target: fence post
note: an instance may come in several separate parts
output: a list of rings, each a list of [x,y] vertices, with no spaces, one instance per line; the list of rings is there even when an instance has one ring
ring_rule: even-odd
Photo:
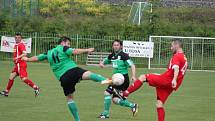
[[[161,38],[160,36],[159,49],[159,54],[158,57],[159,55],[158,61],[159,66],[160,65],[161,57]]]
[[[35,32],[35,50],[34,51],[36,57],[37,54],[37,32]]]
[[[151,67],[151,62],[149,61],[151,61],[149,56],[148,61],[148,69],[152,68]],[[152,42],[151,37],[150,35],[149,38],[149,42]]]
[[[193,58],[194,54],[194,43],[192,42],[194,42],[192,38],[191,50],[192,48],[191,53],[191,70],[193,70],[193,60],[194,56]]]
[[[76,50],[78,48],[79,40],[79,35],[77,33],[76,38]],[[78,57],[76,56],[78,56],[77,54],[75,57],[75,62],[78,62],[77,59],[78,61]]]
[[[201,69],[203,69],[203,60],[204,56],[203,58],[204,54],[204,40],[203,38],[202,45],[202,50],[201,63]]]

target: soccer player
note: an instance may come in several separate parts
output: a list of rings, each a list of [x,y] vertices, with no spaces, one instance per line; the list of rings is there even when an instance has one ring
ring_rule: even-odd
[[[127,90],[123,92],[123,96],[128,97],[128,95],[139,89],[142,86],[143,82],[146,82],[151,86],[155,87],[157,96],[157,104],[156,102],[157,111],[158,121],[164,121],[165,117],[165,111],[163,106],[165,102],[169,96],[172,92],[177,90],[181,84],[183,80],[185,73],[187,69],[187,59],[182,49],[182,41],[178,39],[174,39],[171,44],[171,49],[173,53],[173,56],[170,61],[166,72],[160,75],[156,74],[151,74],[141,75],[138,80],[135,81]]]
[[[14,65],[15,65],[13,69],[11,74],[10,75],[8,83],[5,91],[0,92],[1,95],[7,97],[8,97],[10,91],[14,83],[14,79],[18,76],[20,76],[21,80],[28,85],[34,89],[35,95],[36,96],[40,95],[39,94],[39,87],[33,83],[29,78],[28,80],[27,66],[26,62],[22,60],[21,59],[21,58],[26,56],[27,55],[25,46],[22,39],[22,35],[18,33],[15,36],[15,41],[16,43],[14,47],[14,51],[13,55]]]
[[[95,48],[81,49],[74,49],[70,48],[70,45],[71,39],[67,37],[61,37],[59,41],[59,45],[54,48],[50,50],[46,53],[35,56],[30,58],[24,57],[23,60],[30,62],[34,62],[39,61],[48,60],[52,70],[54,73],[56,77],[60,82],[67,100],[69,109],[74,117],[75,121],[80,121],[76,104],[74,100],[74,95],[76,83],[77,83],[81,80],[92,80],[96,82],[101,82],[101,84],[105,84],[106,83],[108,84],[112,81],[100,75],[91,72],[81,68],[80,69],[72,59],[71,61],[70,55],[75,55],[85,53],[89,53],[95,50],[93,49]]]
[[[136,80],[136,71],[135,66],[132,61],[127,54],[122,51],[122,41],[118,40],[114,40],[112,43],[112,47],[113,51],[109,56],[102,61],[100,63],[100,67],[104,68],[104,65],[108,64],[112,64],[113,69],[113,73],[119,73],[123,74],[124,78],[125,79],[123,84],[119,86],[115,86],[111,85],[108,86],[104,93],[104,110],[100,115],[98,118],[104,119],[109,118],[109,112],[111,104],[111,98],[113,102],[114,103],[121,106],[130,108],[133,114],[133,117],[138,111],[138,105],[130,102],[126,99],[121,98],[115,94],[114,90],[123,91],[124,91],[128,88],[129,84],[129,81],[128,68],[131,67],[132,75],[132,79],[135,80]]]

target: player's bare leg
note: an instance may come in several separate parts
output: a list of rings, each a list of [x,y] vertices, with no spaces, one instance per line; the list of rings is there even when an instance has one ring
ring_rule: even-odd
[[[8,97],[10,91],[14,83],[14,80],[17,76],[17,74],[18,73],[14,72],[10,74],[9,79],[7,86],[5,90],[1,92],[0,93],[2,96]]]
[[[101,82],[101,84],[108,84],[112,83],[112,80],[109,80],[109,79],[102,76],[98,74],[90,72],[91,71],[87,71],[83,74],[82,79],[85,80],[92,80],[96,82]]]
[[[140,88],[143,84],[145,81],[146,83],[146,76],[145,75],[141,75],[138,80],[135,81],[129,86],[127,90],[123,92],[123,96],[126,97],[130,96],[128,95],[134,92]]]
[[[158,121],[164,121],[165,117],[165,111],[163,107],[163,104],[161,100],[157,100],[156,106],[157,108],[157,113]]]
[[[73,94],[70,94],[66,96],[69,109],[73,116],[75,120],[76,121],[80,121],[79,115],[78,114],[78,110],[76,104],[74,100],[74,98]]]
[[[24,78],[21,78],[24,83],[25,83],[34,89],[35,95],[36,98],[39,94],[39,90],[40,91],[39,87],[36,85],[30,80],[26,77],[22,77]]]

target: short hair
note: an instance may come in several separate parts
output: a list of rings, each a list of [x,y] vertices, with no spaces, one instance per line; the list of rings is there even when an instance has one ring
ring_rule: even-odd
[[[21,33],[16,33],[15,36],[21,36],[22,37]]]
[[[62,44],[60,43],[63,42],[70,41],[71,43],[71,39],[69,37],[63,36],[62,38],[61,36],[58,42],[58,44]]]
[[[179,44],[180,47],[183,47],[183,44],[181,39],[176,38],[171,41],[178,44]]]
[[[121,40],[117,39],[115,39],[112,43],[113,46],[114,42],[116,42],[120,43],[121,47],[123,44],[123,42]]]

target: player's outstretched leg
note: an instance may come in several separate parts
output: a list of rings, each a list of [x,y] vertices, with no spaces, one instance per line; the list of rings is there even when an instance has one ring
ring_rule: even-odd
[[[157,113],[158,121],[164,121],[165,119],[165,110],[164,110],[162,101],[158,100],[157,99],[157,104],[156,105],[157,109]]]
[[[22,78],[22,81],[28,85],[32,88],[33,88],[35,93],[35,97],[39,95],[39,90],[40,90],[38,86],[33,83],[34,82],[30,80],[26,77]]]
[[[96,82],[101,82],[101,84],[108,84],[112,83],[112,80],[109,80],[109,79],[102,76],[98,74],[90,72],[91,71],[87,71],[83,74],[82,79],[84,80],[88,80],[88,79],[92,80]]]
[[[14,72],[10,74],[9,80],[7,85],[6,90],[5,90],[1,92],[0,93],[2,96],[8,97],[9,95],[9,93],[14,83],[14,79],[15,79],[17,75],[16,72]]]
[[[113,100],[114,103],[121,106],[130,108],[133,114],[134,117],[137,113],[138,111],[138,104],[133,103],[129,101],[126,99],[121,99],[118,97],[114,97]]]
[[[104,111],[100,114],[98,118],[104,119],[109,118],[110,109],[112,96],[111,97],[112,93],[111,95],[112,87],[113,86],[108,86],[108,87],[104,93]]]
[[[140,88],[143,84],[144,81],[145,83],[146,79],[145,75],[141,75],[138,80],[134,81],[127,89],[127,90],[123,92],[123,96],[126,97],[130,96],[128,95],[134,92]]]
[[[67,100],[69,109],[73,116],[75,120],[76,121],[80,121],[79,114],[78,116],[78,111],[75,101],[73,99],[73,94],[69,94],[68,96],[67,94]]]

